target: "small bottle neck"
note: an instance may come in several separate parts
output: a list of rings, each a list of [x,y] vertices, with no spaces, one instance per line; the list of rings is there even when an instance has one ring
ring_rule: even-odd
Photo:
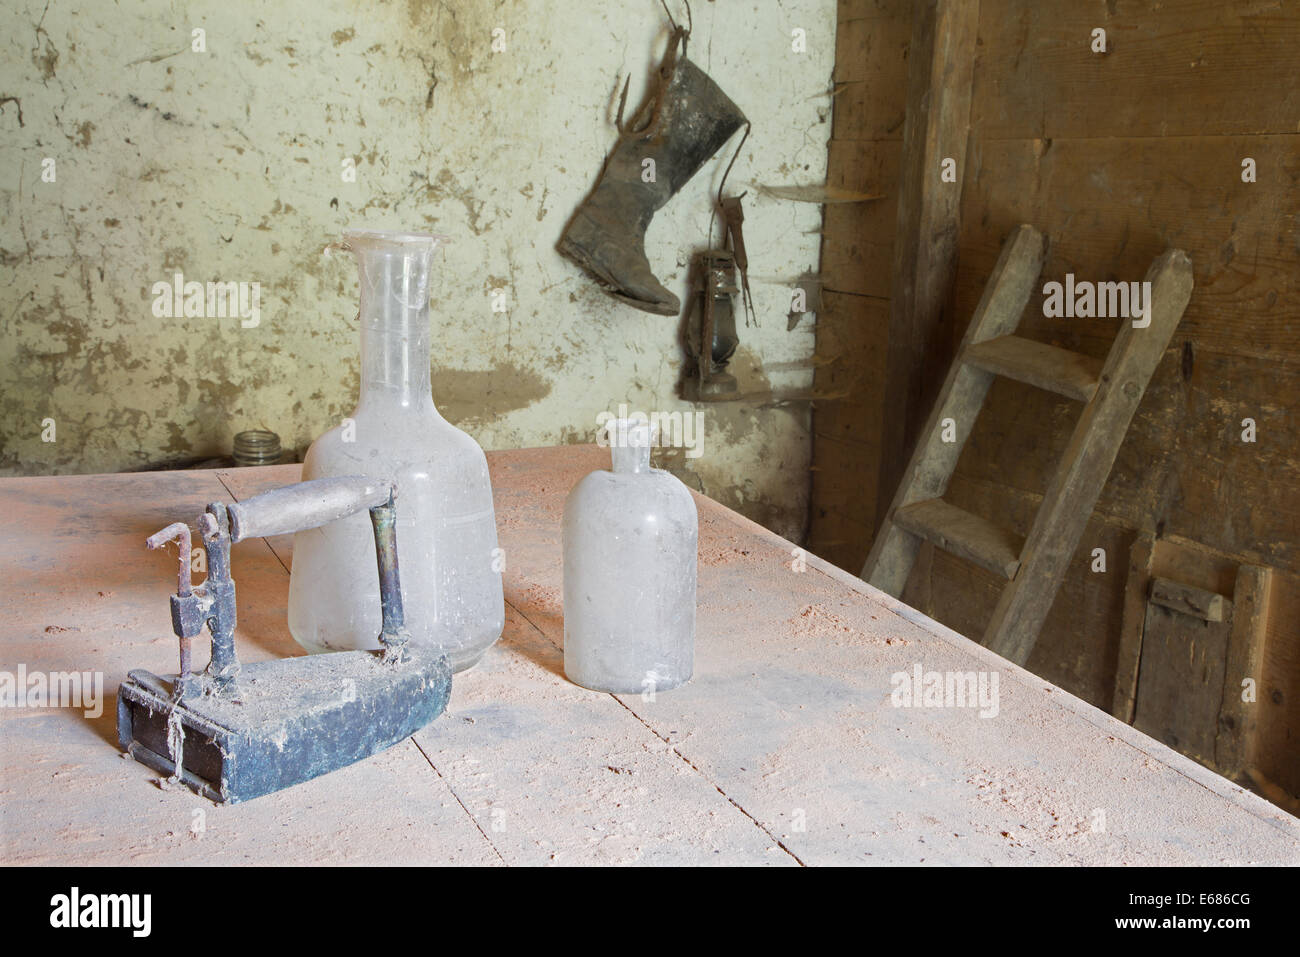
[[[643,421],[632,419],[612,419],[606,423],[605,431],[611,450],[612,472],[623,474],[645,473],[650,471],[650,456],[656,435],[656,430]]]
[[[426,245],[370,239],[352,244],[360,275],[361,382],[359,404],[378,403],[412,409],[432,407],[430,368],[429,274],[434,244]]]
[[[612,471],[616,473],[642,473],[650,471],[650,447],[623,447],[615,446],[611,448]]]

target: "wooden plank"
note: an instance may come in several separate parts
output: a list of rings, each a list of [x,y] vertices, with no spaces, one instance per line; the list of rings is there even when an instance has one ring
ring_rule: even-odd
[[[1300,465],[1300,419],[1294,414],[1300,391],[1300,362],[1203,356],[1186,390],[1187,413],[1176,440],[1179,489],[1167,512],[1166,526],[1170,534],[1177,534],[1250,563],[1300,570],[1300,495],[1295,495],[1297,469]],[[1167,434],[1147,433],[1133,451],[1134,458],[1150,453]],[[1243,442],[1243,424],[1247,418],[1255,423],[1257,442]]]
[[[1264,574],[1224,554],[1180,537],[1156,541],[1151,564],[1151,573],[1214,593],[1234,595],[1230,606],[1225,601],[1225,612],[1231,616],[1228,658],[1213,754],[1207,764],[1278,801],[1277,790],[1266,790],[1250,772],[1249,761],[1232,757],[1239,741],[1245,740],[1262,775],[1295,794],[1296,741],[1290,731],[1296,725],[1289,705],[1300,684],[1291,665],[1295,652],[1295,599],[1300,593],[1300,579],[1267,568]],[[1255,677],[1254,702],[1240,701],[1242,676]],[[1234,664],[1234,657],[1246,649],[1259,657],[1258,665]],[[1249,723],[1253,724],[1240,739],[1233,728]],[[1260,582],[1267,577],[1267,597],[1249,597],[1264,589]],[[1041,646],[1051,635],[1045,627]],[[1240,707],[1241,714],[1232,715],[1233,707]],[[1253,625],[1246,624],[1253,617],[1259,617]],[[1241,634],[1256,636],[1242,641]],[[1246,601],[1251,608],[1238,607]]]
[[[959,363],[953,363],[887,513],[863,569],[862,577],[890,595],[901,595],[915,557],[918,540],[893,526],[892,517],[894,510],[915,502],[942,496],[993,377],[990,373]],[[1035,284],[1046,251],[1042,235],[1031,226],[1021,225],[1007,238],[1001,255],[990,276],[984,294],[968,326],[963,347],[1014,331]],[[945,441],[944,419],[952,419],[956,428],[955,441]]]
[[[414,735],[419,748],[505,862],[513,866],[575,865],[584,866],[628,865],[685,866],[696,864],[798,866],[797,858],[779,849],[775,841],[682,758],[672,754],[645,724],[609,696],[581,688],[565,678],[561,644],[531,622],[559,622],[558,595],[512,580],[508,588],[507,633],[474,670],[456,677],[448,715]]]
[[[894,514],[894,523],[904,530],[956,555],[1009,580],[1013,578],[1018,567],[1022,538],[986,519],[939,499],[932,499],[900,507]]]
[[[907,51],[911,36],[911,14],[908,2],[903,2],[897,10],[885,15],[840,20],[837,24],[834,78],[837,83],[862,81],[883,73],[893,74],[905,82],[907,74]],[[902,102],[906,96],[905,86],[898,92],[897,101]]]
[[[1088,401],[1095,392],[1103,363],[1093,357],[1014,335],[1008,335],[972,345],[962,352],[962,360],[997,375],[1006,377],[1080,401]]]
[[[837,0],[837,19],[840,26],[862,19],[907,19],[913,0]]]
[[[827,163],[827,183],[850,191],[887,193],[891,197],[879,202],[833,205],[824,209],[821,256],[822,302],[816,316],[816,355],[820,361],[814,372],[814,393],[848,393],[843,400],[815,404],[812,409],[812,460],[807,549],[855,572],[863,566],[877,522],[877,480],[886,363],[885,359],[893,251],[907,86],[906,54],[911,35],[911,0],[855,0],[841,4],[838,26],[833,128]]]
[[[1123,322],[1105,365],[1097,393],[1083,410],[1061,463],[1044,496],[1044,504],[1028,534],[1018,574],[1005,591],[985,634],[986,646],[1020,664],[1028,658],[1055,597],[1056,590],[1104,484],[1145,389],[1168,344],[1191,295],[1193,284],[1191,260],[1180,250],[1169,250],[1152,264],[1145,281],[1151,282],[1147,326],[1138,329],[1132,322]]]
[[[1134,727],[1211,768],[1215,767],[1215,742],[1225,677],[1225,664],[1231,627],[1227,622],[1211,623],[1148,601],[1145,620]]]
[[[1300,619],[1300,575],[1274,569],[1273,574],[1261,672],[1257,741],[1253,758],[1260,772],[1300,800],[1300,738],[1295,729],[1300,727],[1300,632],[1295,625]]]
[[[901,78],[897,78],[888,73],[836,84],[835,105],[835,138],[842,143],[864,147],[877,143],[893,143],[901,145],[905,118],[905,94],[907,82],[905,70]]]
[[[1137,537],[1130,548],[1124,595],[1124,602],[1113,694],[1110,711],[1117,719],[1132,724],[1136,701],[1146,613],[1147,598],[1150,586],[1150,574],[1155,544],[1154,537],[1144,534]]]
[[[956,294],[958,314],[978,301],[989,268],[999,255],[1002,236],[1018,222],[1033,222],[1051,241],[1042,281],[1063,281],[1068,272],[1083,280],[1102,281],[1139,277],[1153,258],[1170,246],[1184,249],[1195,263],[1197,292],[1179,328],[1176,342],[1192,341],[1198,358],[1206,352],[1291,361],[1300,357],[1300,271],[1295,268],[1300,239],[1300,223],[1292,214],[1300,176],[1294,135],[1166,138],[1137,130],[1132,137],[1078,140],[984,140],[975,127],[962,197],[960,259]],[[1020,333],[1051,343],[1081,335],[1107,343],[1113,336],[1114,320],[1044,316],[1041,287],[1032,299]],[[1242,160],[1248,156],[1257,162],[1257,182],[1242,183]]]
[[[931,586],[931,570],[937,556],[992,579],[994,576],[937,548],[931,543],[922,541],[917,553],[917,557],[911,574],[901,596],[901,600],[925,615],[939,620],[934,611],[935,605],[934,596]]]
[[[896,193],[902,153],[901,141],[864,142],[831,140],[827,182],[846,189],[868,192],[888,192],[892,198],[874,202],[830,205],[824,211],[822,257],[820,272],[827,289],[888,300],[892,289],[891,268],[896,220],[896,202],[892,197]],[[887,341],[887,325],[877,332],[873,329],[870,336],[883,348]],[[820,315],[818,335],[822,332]]]
[[[908,78],[908,51],[912,31],[910,10],[904,9],[898,15],[840,22],[837,29],[834,73],[836,135],[852,139],[902,139]]]
[[[811,501],[807,549],[846,569],[859,570],[865,560],[876,521],[875,470],[863,468],[863,463],[877,461],[881,423],[879,412],[884,403],[885,331],[888,320],[888,301],[827,291],[817,316],[816,357],[834,360],[818,364],[814,374],[814,391],[848,393],[842,401],[816,404],[813,414],[813,468],[811,478]]]
[[[1273,579],[1272,569],[1244,564],[1239,570],[1232,603],[1233,618],[1227,653],[1215,748],[1215,762],[1219,771],[1229,778],[1238,779],[1254,764],[1259,726],[1260,700],[1264,690],[1263,660]]]
[[[1282,808],[1292,815],[1300,817],[1300,799],[1291,792],[1277,783],[1260,770],[1252,767],[1247,769],[1246,776],[1250,787],[1271,802]]]
[[[1163,607],[1202,619],[1208,622],[1220,622],[1224,620],[1225,606],[1230,608],[1231,602],[1226,602],[1223,595],[1193,586],[1163,578],[1157,577],[1152,579],[1150,587],[1150,601]]]
[[[1138,132],[1169,137],[1256,133],[1293,133],[1300,110],[1300,86],[1281,79],[1294,77],[1296,49],[1300,47],[1300,8],[1293,3],[1250,0],[1173,0],[1156,5],[1140,0],[1113,0],[1109,4],[1026,0],[983,0],[971,109],[972,127],[988,138],[1035,137],[1049,138],[1126,136]],[[1108,51],[1100,55],[1090,49],[1094,28],[1107,30]]]
[[[1232,560],[1194,543],[1163,539],[1156,541],[1151,564],[1152,594],[1174,595],[1173,601],[1146,600],[1142,659],[1138,678],[1134,725],[1209,767],[1219,770],[1216,755],[1221,728],[1227,661],[1231,646],[1233,602],[1224,601],[1224,621],[1206,622],[1202,613],[1209,596],[1233,593],[1239,568]],[[1194,609],[1183,605],[1176,596],[1191,594]],[[1156,582],[1168,583],[1157,589]]]
[[[908,100],[904,127],[903,168],[898,205],[888,348],[887,389],[892,398],[884,427],[878,491],[878,513],[883,516],[898,488],[904,472],[952,355],[944,342],[955,322],[950,306],[956,271],[961,189],[965,171],[971,81],[979,13],[978,0],[916,0],[909,53]],[[956,182],[942,182],[941,166],[947,158],[956,162]]]

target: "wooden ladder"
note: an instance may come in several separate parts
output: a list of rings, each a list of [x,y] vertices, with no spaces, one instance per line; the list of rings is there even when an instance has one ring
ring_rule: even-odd
[[[1154,261],[1145,278],[1151,283],[1144,328],[1125,319],[1105,361],[1014,335],[1038,279],[1047,245],[1039,230],[1023,224],[1008,238],[870,552],[860,577],[893,596],[900,597],[923,539],[1007,579],[982,644],[1022,666],[1028,658],[1146,388],[1187,305],[1193,286],[1191,259],[1181,250],[1170,249]],[[995,375],[1011,378],[1086,403],[1026,538],[943,500],[962,449]],[[956,440],[943,441],[944,423],[949,418],[956,424]]]

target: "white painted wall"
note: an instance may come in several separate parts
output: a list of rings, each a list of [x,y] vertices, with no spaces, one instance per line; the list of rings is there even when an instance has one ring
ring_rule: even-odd
[[[351,410],[357,385],[355,276],[344,258],[324,259],[320,250],[348,225],[433,229],[455,237],[434,281],[434,391],[443,412],[490,449],[592,440],[598,413],[623,403],[647,411],[693,408],[674,397],[682,363],[675,321],[618,305],[553,249],[564,223],[592,184],[615,134],[611,121],[622,76],[631,73],[634,106],[667,40],[658,0],[399,3],[67,3],[9,2],[0,16],[0,96],[12,97],[0,115],[0,469],[9,474],[115,470],[176,457],[223,454],[238,430],[266,425],[299,447]],[[742,353],[733,367],[747,389],[807,387],[813,317],[786,331],[791,281],[818,265],[820,207],[761,198],[753,185],[822,182],[826,162],[835,17],[834,0],[749,3],[697,0],[690,54],[750,116],[755,127],[728,185],[748,189],[746,229],[760,329],[742,330]],[[806,406],[706,408],[704,455],[684,461],[697,487],[786,534],[799,535],[806,507],[809,442]],[[703,246],[723,157],[703,171],[653,222],[646,246],[657,275],[684,298],[690,252]],[[260,282],[261,322],[252,329],[231,318],[155,319],[150,288],[178,270],[188,279]],[[491,290],[506,287],[510,311],[492,312]],[[56,442],[40,441],[46,417],[56,420]],[[807,31],[807,51],[792,51],[794,29]],[[194,28],[205,30],[206,52],[191,51]],[[343,182],[341,163],[353,157],[357,181]],[[41,181],[46,158],[55,160],[55,182]],[[505,51],[491,49],[495,28],[504,30]]]

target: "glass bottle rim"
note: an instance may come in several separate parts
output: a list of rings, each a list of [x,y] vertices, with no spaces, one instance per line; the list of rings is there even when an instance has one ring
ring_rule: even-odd
[[[386,244],[393,245],[409,245],[438,247],[451,241],[450,237],[440,234],[394,230],[385,230],[354,228],[345,230],[343,234],[343,242],[349,246]]]

